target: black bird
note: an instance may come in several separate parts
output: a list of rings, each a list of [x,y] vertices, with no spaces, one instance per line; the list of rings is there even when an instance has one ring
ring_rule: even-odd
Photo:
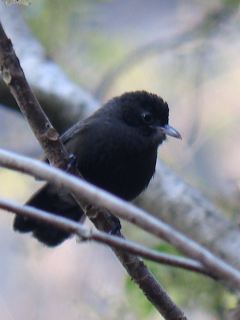
[[[112,99],[86,119],[77,123],[66,132],[61,138],[68,151],[75,155],[78,169],[86,180],[126,200],[131,200],[138,196],[148,185],[154,173],[157,156],[157,147],[165,140],[167,135],[177,138],[181,138],[180,134],[168,124],[169,109],[167,104],[160,96],[143,91],[137,91],[123,94]],[[78,222],[84,214],[70,194],[47,183],[28,201],[28,205],[59,215],[67,217]],[[17,215],[14,221],[14,230],[21,232],[32,232],[33,236],[48,246],[56,246],[69,237],[68,233],[50,225]]]

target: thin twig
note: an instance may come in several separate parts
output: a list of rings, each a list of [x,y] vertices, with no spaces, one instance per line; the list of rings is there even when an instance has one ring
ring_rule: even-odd
[[[202,263],[209,271],[220,279],[228,281],[231,286],[236,288],[240,288],[240,272],[236,269],[214,255],[204,248],[163,222],[131,204],[83,180],[71,175],[67,174],[61,170],[51,167],[37,160],[33,160],[23,156],[18,155],[14,153],[0,149],[0,164],[8,168],[29,174],[41,179],[49,181],[59,187],[65,188],[77,195],[81,195],[90,202],[102,207],[106,207],[120,217],[134,224],[156,236],[167,241],[186,254],[190,257]]]
[[[162,253],[158,252],[160,251],[153,250],[144,246],[125,239],[108,234],[104,232],[89,229],[81,224],[60,216],[52,214],[42,210],[33,207],[20,205],[8,200],[0,198],[0,208],[17,214],[49,223],[68,232],[78,235],[81,239],[91,241],[91,240],[123,250],[155,262],[196,272],[210,277],[216,280],[215,276],[209,273],[201,264],[194,260]]]
[[[29,87],[27,83],[22,69],[12,46],[11,42],[7,37],[0,23],[0,67],[3,74],[3,78],[5,82],[9,87],[19,105],[21,110],[27,119],[33,130],[39,142],[43,148],[50,162],[61,168],[67,168],[68,164],[68,156],[61,142],[57,133],[43,112],[40,106]],[[173,302],[157,281],[142,262],[135,256],[117,249],[113,250],[131,277],[138,285],[142,290],[148,299],[167,320],[182,320],[186,319],[183,313]],[[105,215],[98,215],[98,221],[103,221],[102,226],[106,230],[108,230],[107,226],[108,222]],[[77,169],[74,174],[78,175]],[[81,202],[82,197],[79,193]]]

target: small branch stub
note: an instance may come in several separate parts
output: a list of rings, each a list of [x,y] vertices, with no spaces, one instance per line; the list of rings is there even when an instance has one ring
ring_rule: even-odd
[[[2,70],[1,68],[1,74],[3,81],[7,84],[5,85],[9,85],[11,82],[12,78],[10,73],[8,69],[3,68]]]
[[[59,135],[57,131],[53,127],[49,127],[51,128],[48,128],[46,132],[46,136],[49,140],[53,141],[57,141],[59,139]]]

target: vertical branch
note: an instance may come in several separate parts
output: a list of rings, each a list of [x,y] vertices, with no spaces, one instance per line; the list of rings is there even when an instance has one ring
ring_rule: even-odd
[[[55,130],[42,109],[38,101],[32,91],[26,79],[18,59],[15,53],[10,39],[7,38],[1,24],[0,26],[0,49],[1,71],[3,80],[7,84],[19,107],[45,152],[50,162],[55,166],[60,168],[64,168],[67,162],[67,153],[63,145],[60,144],[58,132]]]

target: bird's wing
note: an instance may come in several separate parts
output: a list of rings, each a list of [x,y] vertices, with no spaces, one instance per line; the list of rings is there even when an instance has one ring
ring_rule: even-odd
[[[68,147],[72,144],[70,142],[79,136],[84,130],[85,126],[84,121],[79,121],[71,127],[64,133],[60,136],[60,139],[63,144]],[[40,157],[40,160],[44,162],[48,162],[48,160],[45,155]],[[69,151],[71,152],[75,151],[73,150]],[[68,149],[70,148],[66,148]]]

